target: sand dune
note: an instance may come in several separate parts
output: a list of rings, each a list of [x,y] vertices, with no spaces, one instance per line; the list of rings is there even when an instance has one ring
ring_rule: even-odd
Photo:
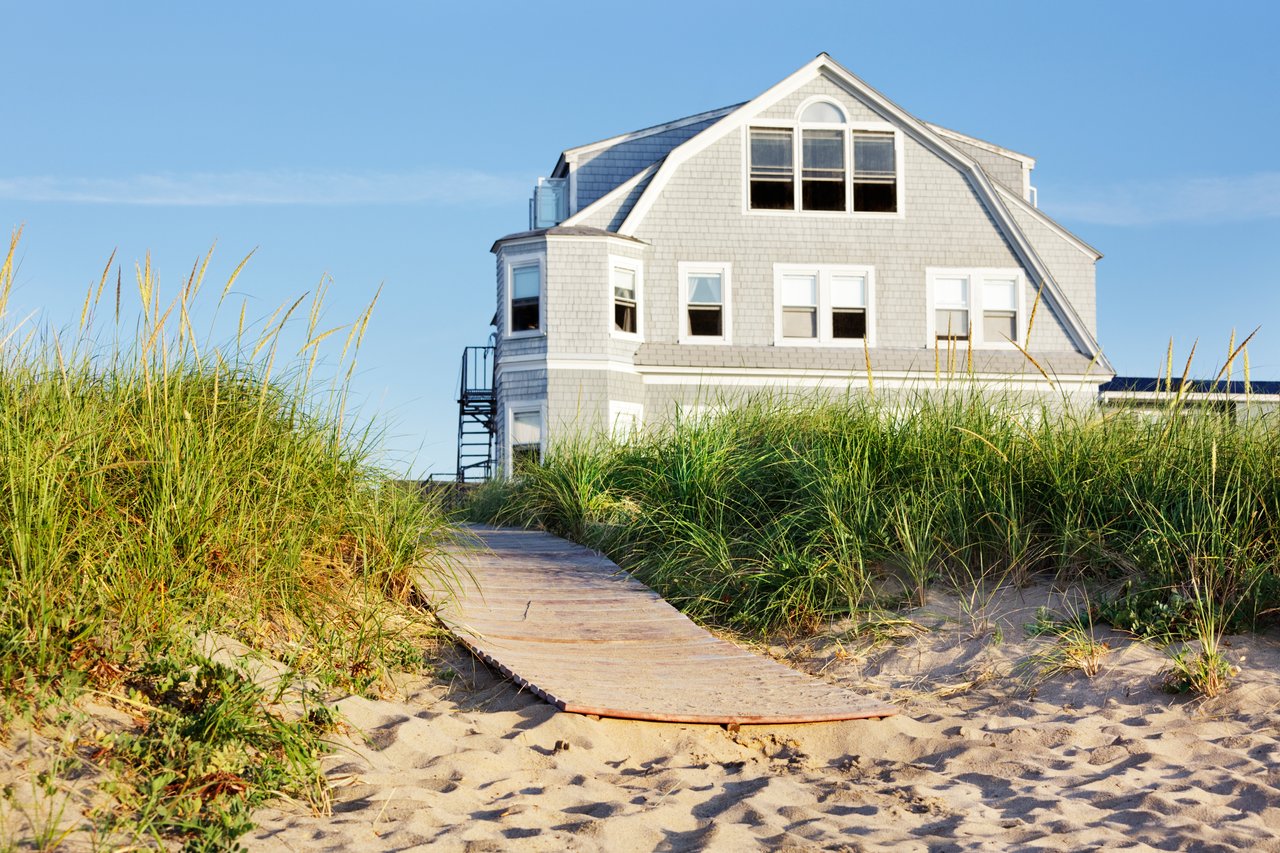
[[[1073,672],[1043,680],[1025,663],[1051,641],[1026,637],[1022,627],[1039,604],[1059,599],[1039,589],[994,596],[980,604],[939,595],[912,617],[931,629],[907,640],[865,648],[836,630],[802,644],[767,650],[797,667],[899,704],[902,715],[883,720],[740,729],[597,719],[562,713],[501,681],[461,652],[452,655],[453,676],[407,682],[399,702],[345,698],[338,705],[353,728],[325,764],[336,789],[331,817],[282,807],[258,814],[259,828],[243,841],[252,850],[403,850],[429,844],[445,850],[786,850],[1221,849],[1280,850],[1280,637],[1236,638],[1229,652],[1244,668],[1231,692],[1207,703],[1161,693],[1158,675],[1168,662],[1161,650],[1100,631],[1115,649],[1092,680]]]

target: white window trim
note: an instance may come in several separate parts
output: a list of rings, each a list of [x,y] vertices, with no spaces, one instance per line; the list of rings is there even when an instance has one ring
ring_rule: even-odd
[[[608,255],[607,302],[610,308],[607,320],[610,333],[613,338],[641,343],[644,339],[644,316],[645,312],[644,299],[643,264],[641,260],[614,255]],[[614,315],[615,297],[613,287],[613,272],[616,267],[631,270],[635,275],[636,333],[618,331],[614,325]]]
[[[825,101],[837,107],[847,116],[849,110],[843,105],[825,96],[815,96],[802,103],[796,112],[794,120],[764,119],[751,120],[741,127],[742,169],[742,213],[755,216],[798,216],[822,218],[838,218],[847,217],[896,220],[906,218],[906,188],[904,164],[904,135],[896,125],[886,122],[850,120],[842,124],[800,122],[798,118],[808,106],[817,101]],[[846,211],[826,211],[804,210],[800,207],[802,188],[802,145],[800,131],[802,127],[816,129],[841,129],[845,131],[845,171]],[[753,128],[790,129],[793,133],[793,178],[795,185],[796,208],[785,210],[753,209],[750,204],[750,133]],[[867,132],[892,133],[894,142],[895,164],[896,212],[853,211],[853,181],[854,177],[853,134],[860,131]]]
[[[926,345],[932,350],[935,346],[964,348],[1016,350],[1026,346],[1027,328],[1027,294],[1026,277],[1023,270],[1016,268],[955,268],[927,267],[926,273]],[[970,340],[941,341],[937,339],[935,295],[935,280],[939,278],[953,278],[962,277],[968,279],[969,307]],[[984,336],[983,311],[983,285],[986,280],[1004,280],[1013,279],[1016,283],[1016,332],[1017,336],[1016,345],[1005,340],[985,341]]]
[[[644,408],[642,404],[622,401],[608,400],[606,409],[607,413],[607,434],[614,440],[628,440],[640,432],[644,426],[643,418]],[[634,416],[635,420],[634,431],[625,436],[620,436],[618,428],[618,418],[624,415]]]
[[[876,345],[875,322],[875,268],[868,265],[798,264],[774,264],[774,345],[791,347],[820,346],[870,348]],[[837,339],[832,337],[830,286],[831,277],[839,275],[853,275],[864,276],[866,281],[866,339]],[[791,338],[783,336],[783,325],[782,278],[787,275],[799,275],[814,274],[818,280],[818,336],[814,338]]]
[[[731,266],[730,262],[690,262],[680,261],[678,265],[679,291],[679,343],[698,345],[729,345],[732,341],[732,296],[733,292]],[[689,276],[695,273],[712,273],[721,275],[723,300],[722,315],[722,337],[690,336],[688,322]]]
[[[541,419],[541,431],[539,445],[540,458],[545,459],[547,450],[547,405],[545,400],[536,399],[530,400],[521,400],[507,401],[504,406],[504,427],[503,469],[507,478],[514,474],[513,451],[514,446],[512,441],[514,417],[517,412],[528,412],[537,411]]]
[[[546,335],[546,302],[547,286],[545,253],[520,253],[505,258],[503,295],[505,320],[505,335],[509,338],[527,338],[542,337]],[[539,272],[539,328],[535,330],[512,331],[512,321],[511,299],[513,284],[513,269],[537,265]]]

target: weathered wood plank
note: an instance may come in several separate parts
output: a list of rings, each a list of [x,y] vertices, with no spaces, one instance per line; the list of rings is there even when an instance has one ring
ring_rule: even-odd
[[[696,723],[795,723],[882,717],[894,714],[897,709],[826,683],[728,643],[704,631],[646,586],[597,553],[542,532],[476,527],[473,547],[459,546],[454,553],[463,568],[461,587],[451,599],[436,592],[441,618],[479,658],[563,711],[644,720]]]

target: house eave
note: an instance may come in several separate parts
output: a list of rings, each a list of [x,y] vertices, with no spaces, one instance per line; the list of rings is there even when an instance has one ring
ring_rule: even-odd
[[[648,241],[595,227],[558,225],[553,227],[516,232],[497,239],[491,247],[490,252],[495,254],[504,246],[553,238],[584,239],[614,239],[637,245],[648,245]]]

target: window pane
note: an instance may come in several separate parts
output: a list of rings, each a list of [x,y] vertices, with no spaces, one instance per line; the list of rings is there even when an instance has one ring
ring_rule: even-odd
[[[511,304],[511,328],[513,332],[538,330],[540,320],[539,301],[536,297],[532,299],[521,299],[513,300]]]
[[[722,308],[700,308],[690,307],[688,311],[689,335],[695,336],[722,337]]]
[[[842,178],[838,180],[821,179],[821,180],[806,178],[802,186],[802,205],[804,210],[835,211],[846,211],[846,198],[845,185]]]
[[[639,418],[634,412],[620,412],[615,414],[612,426],[612,436],[615,440],[624,441],[638,434]]]
[[[940,309],[936,313],[936,336],[940,339],[952,338],[957,339],[967,339],[969,334],[968,323],[968,310]]]
[[[835,309],[832,314],[832,334],[835,339],[858,339],[865,338],[866,332],[866,318],[865,311],[861,309]]]
[[[879,176],[886,177],[895,175],[895,164],[893,134],[854,134],[854,162],[855,174],[861,176]]]
[[[815,338],[817,332],[816,325],[817,313],[816,308],[784,308],[782,318],[782,332],[784,337],[791,338]]]
[[[615,314],[614,320],[615,324],[615,330],[628,333],[636,333],[637,329],[636,322],[636,307],[634,303],[615,302],[614,310]]]
[[[518,474],[540,463],[540,457],[541,453],[539,444],[531,445],[513,445],[512,450],[512,462],[513,472]]]
[[[842,123],[846,120],[841,110],[832,104],[824,102],[816,102],[805,109],[801,116],[801,121],[806,122],[835,123]]]
[[[854,189],[854,210],[861,212],[879,212],[894,213],[897,209],[897,188],[895,180],[881,181],[862,181],[855,178]]]
[[[1016,329],[1016,313],[1007,311],[993,312],[984,311],[983,318],[983,334],[986,343],[996,343],[1017,340]]]
[[[751,159],[751,170],[753,174],[765,174],[769,173],[790,175],[793,167],[792,140],[792,132],[788,129],[757,129],[751,129],[750,137]]]
[[[636,275],[634,270],[623,268],[615,268],[613,272],[613,284],[615,296],[621,298],[635,300],[635,283]]]
[[[512,413],[512,430],[511,441],[513,445],[539,444],[541,440],[542,424],[541,411],[517,411]]]
[[[535,265],[512,268],[513,281],[512,288],[512,299],[536,298],[539,296],[539,267]]]
[[[782,277],[782,304],[786,306],[816,306],[817,302],[816,295],[817,291],[815,275],[787,275]]]
[[[772,179],[764,180],[753,176],[750,185],[750,205],[751,209],[774,210],[793,210],[795,206],[795,184],[791,179],[777,180]]]
[[[722,280],[720,274],[694,274],[689,277],[689,303],[708,304],[722,304]]]
[[[833,307],[840,308],[866,307],[866,279],[862,276],[832,276],[831,281],[831,303]]]
[[[1011,280],[985,281],[983,289],[983,301],[982,306],[984,310],[1007,311],[1015,311],[1017,307],[1016,292],[1016,281]]]
[[[968,307],[968,283],[966,278],[939,278],[934,280],[934,295],[935,305],[939,307]]]
[[[803,155],[802,166],[805,172],[805,177],[812,177],[811,172],[818,172],[820,177],[824,173],[836,172],[842,178],[844,167],[844,131],[834,130],[808,130],[803,132]]]

